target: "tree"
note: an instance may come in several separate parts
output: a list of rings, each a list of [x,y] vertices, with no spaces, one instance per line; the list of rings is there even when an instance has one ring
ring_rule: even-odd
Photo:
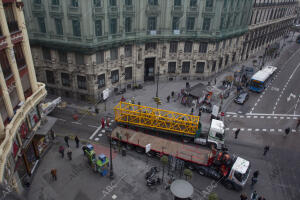
[[[208,200],[219,200],[218,195],[217,194],[213,192],[214,193],[210,193],[208,197]]]
[[[163,155],[160,159],[161,162],[163,166],[162,183],[164,179],[164,171],[165,167],[168,163],[168,157],[165,155]]]
[[[184,169],[184,174],[186,178],[186,180],[191,179],[193,174],[193,172],[189,169]]]

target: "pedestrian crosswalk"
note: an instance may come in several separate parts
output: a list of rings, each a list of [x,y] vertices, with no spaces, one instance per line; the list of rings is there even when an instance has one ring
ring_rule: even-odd
[[[226,129],[225,127],[225,131],[229,132],[231,131],[233,132],[237,130],[238,129],[240,129],[240,132],[257,133],[276,133],[274,134],[278,133],[279,134],[284,132],[284,130],[282,129],[266,128],[254,128],[256,129],[250,128],[242,128],[244,127],[239,128],[235,127],[231,128],[227,127]],[[294,133],[300,133],[300,131],[295,130],[297,129],[292,129],[291,132]]]
[[[298,115],[290,115],[280,116],[280,114],[276,115],[271,115],[273,114],[267,115],[261,115],[257,114],[259,115],[251,114],[252,115],[248,114],[228,114],[226,113],[225,117],[228,118],[238,118],[245,119],[243,118],[248,119],[272,119],[289,120],[296,120],[300,119],[300,116]]]

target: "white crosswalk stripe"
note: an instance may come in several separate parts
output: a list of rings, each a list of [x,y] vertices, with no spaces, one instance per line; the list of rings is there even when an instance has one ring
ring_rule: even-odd
[[[260,130],[261,129],[255,129],[256,132]]]
[[[274,129],[270,129],[270,132],[274,132]]]
[[[246,130],[251,131],[252,131],[252,128],[249,128]]]

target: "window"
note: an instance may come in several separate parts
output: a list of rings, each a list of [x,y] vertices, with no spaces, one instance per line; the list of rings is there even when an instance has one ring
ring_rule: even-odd
[[[70,80],[70,74],[65,73],[61,73],[61,77],[62,85],[68,87],[72,86],[71,85]]]
[[[189,73],[190,67],[190,62],[183,62],[182,65],[182,73]]]
[[[192,42],[185,42],[184,51],[186,53],[191,53],[192,52],[192,48],[193,44]]]
[[[110,56],[111,60],[117,60],[118,58],[118,48],[112,48],[114,49],[110,49]]]
[[[204,73],[205,62],[197,62],[196,67],[196,73]]]
[[[43,55],[43,59],[46,60],[51,60],[51,53],[49,49],[47,48],[43,48],[42,51]]]
[[[115,70],[111,72],[111,79],[112,83],[115,83],[119,81],[119,71],[117,70]]]
[[[132,6],[132,0],[125,0],[125,5],[128,6]]]
[[[219,59],[219,69],[223,68],[222,67],[223,61],[223,57],[222,57],[220,58]]]
[[[58,35],[63,35],[63,31],[62,20],[58,18],[55,19],[56,33]]]
[[[226,45],[226,40],[224,40],[222,44],[222,49],[225,49]]]
[[[5,78],[7,78],[11,76],[12,72],[10,67],[9,62],[7,58],[5,50],[1,50],[0,53],[0,62],[3,73]]]
[[[205,31],[209,31],[210,27],[211,20],[212,19],[208,18],[205,17],[203,21],[203,28],[201,28]]]
[[[179,42],[170,42],[170,47],[169,52],[172,53],[177,53],[178,43]]]
[[[225,66],[227,66],[229,58],[229,55],[226,55],[225,58]]]
[[[148,0],[148,4],[153,5],[158,5],[158,0]]]
[[[148,17],[148,30],[152,31],[150,30],[156,30],[156,17]]]
[[[199,52],[202,53],[206,53],[207,51],[208,43],[206,42],[200,42],[199,47]]]
[[[213,61],[212,68],[212,72],[214,72],[216,68],[216,61]]]
[[[172,24],[172,30],[179,30],[179,19],[181,18],[177,17],[173,17]]]
[[[84,55],[79,53],[77,53],[75,54],[76,64],[79,65],[84,65],[85,64],[84,61]]]
[[[99,89],[105,86],[105,74],[102,74],[98,76],[98,89]]]
[[[97,7],[101,7],[101,0],[94,0],[94,6]]]
[[[67,63],[67,53],[64,51],[60,51],[58,52],[59,60],[61,63]]]
[[[174,0],[174,6],[181,6],[181,0]]]
[[[206,0],[206,8],[212,8],[213,6],[213,0]]]
[[[52,5],[58,6],[59,4],[59,0],[52,0]]]
[[[100,64],[104,63],[104,51],[99,51],[101,52],[97,52],[96,55],[96,64]]]
[[[221,31],[224,27],[225,21],[225,17],[223,16],[221,16],[220,27],[219,27]]]
[[[22,48],[21,43],[16,43],[18,44],[15,44],[13,48],[14,48],[14,52],[17,65],[17,66],[19,69],[24,67],[25,65],[26,67],[26,62],[23,52]]]
[[[224,0],[223,5],[223,9],[226,9],[227,7],[227,2],[228,4],[227,0]]]
[[[125,20],[125,32],[131,32],[132,30],[131,31],[132,27],[131,29],[132,21],[131,17],[126,17]]]
[[[96,20],[95,23],[95,32],[96,36],[102,36],[102,21],[100,20]]]
[[[175,73],[176,71],[176,62],[169,62],[168,65],[168,73]]]
[[[34,3],[37,4],[41,4],[41,0],[34,0]]]
[[[155,50],[156,48],[156,43],[150,42],[149,42],[145,44],[145,51],[152,49]]]
[[[187,30],[194,30],[195,18],[193,17],[188,17],[187,22]]]
[[[117,4],[116,0],[109,0],[110,6],[117,6]]]
[[[125,70],[125,80],[131,80],[132,78],[132,67],[126,67]]]
[[[71,6],[74,7],[79,7],[79,5],[78,0],[71,0]]]
[[[125,49],[125,57],[132,57],[132,45],[126,45],[124,49]]]
[[[86,82],[86,78],[87,77],[78,75],[77,78],[78,89],[82,89],[86,90],[87,89]]]
[[[190,0],[190,7],[196,7],[197,5],[197,0]]]
[[[116,18],[112,18],[111,20],[110,18],[110,34],[116,34],[117,32],[117,19]]]
[[[40,32],[45,33],[46,33],[46,29],[45,22],[43,17],[38,17],[38,19],[37,17],[38,21]]]
[[[51,84],[55,84],[54,73],[53,71],[46,70],[46,77],[47,83]]]
[[[78,20],[72,20],[73,31],[73,35],[79,37],[81,36],[80,21]]]

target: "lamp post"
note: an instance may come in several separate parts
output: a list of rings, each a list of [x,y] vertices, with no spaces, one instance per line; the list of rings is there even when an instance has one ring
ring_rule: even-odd
[[[156,93],[156,97],[158,97],[158,91],[159,77],[160,72],[160,68],[159,65],[157,69],[158,69],[157,76],[157,86]]]
[[[121,55],[120,57],[121,61],[120,70],[120,93],[122,90],[122,82],[121,84],[122,78],[122,73],[121,72],[123,68],[122,63],[122,61],[124,57],[124,55]]]
[[[112,156],[112,131],[110,131],[110,176],[109,174],[110,179],[113,179],[114,177],[113,167]]]

